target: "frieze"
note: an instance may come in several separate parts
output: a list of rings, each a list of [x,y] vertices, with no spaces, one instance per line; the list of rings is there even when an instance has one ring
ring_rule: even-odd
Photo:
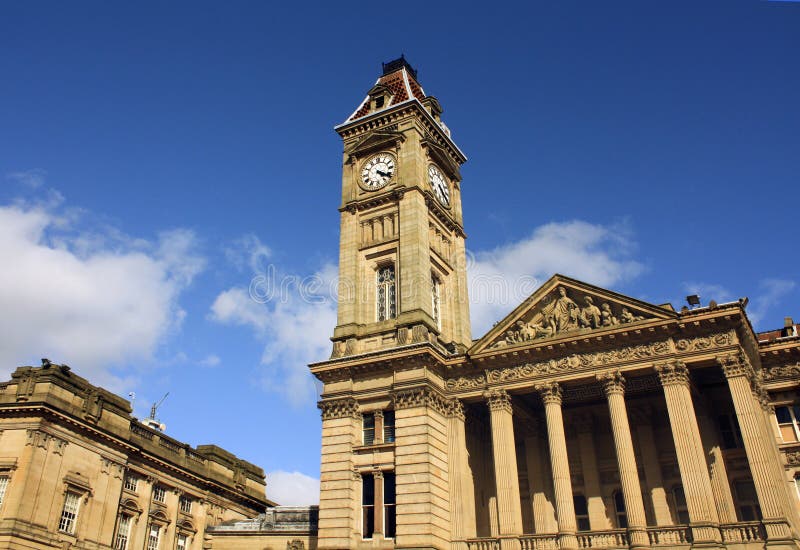
[[[451,391],[467,390],[472,389],[480,389],[486,387],[486,378],[483,373],[471,376],[464,376],[448,379],[446,382],[446,388]]]
[[[735,342],[733,331],[728,331],[707,336],[691,338],[676,339],[675,343],[675,347],[678,352],[683,352],[702,351],[715,348],[729,346]]]
[[[787,465],[794,467],[800,466],[800,451],[789,451],[785,453],[786,461]]]
[[[358,410],[358,406],[356,400],[352,398],[341,399],[326,401],[321,401],[318,403],[318,407],[321,411],[322,419],[326,420],[349,417],[356,417]]]
[[[763,373],[764,381],[770,382],[769,381],[792,378],[800,378],[800,361],[792,365],[778,365],[766,367],[763,368]]]

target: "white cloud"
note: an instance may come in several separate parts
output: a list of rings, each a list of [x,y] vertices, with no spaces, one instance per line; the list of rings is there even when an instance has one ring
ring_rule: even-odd
[[[221,362],[220,357],[214,354],[210,354],[203,359],[199,361],[199,365],[207,367],[214,367],[218,366]]]
[[[796,285],[795,281],[775,278],[768,278],[760,281],[759,286],[759,294],[752,299],[748,312],[748,316],[754,326],[758,329],[765,330],[758,326],[766,316],[769,310],[780,303],[782,299],[794,289]],[[783,327],[782,316],[769,326]]]
[[[299,472],[288,472],[279,470],[267,474],[267,486],[266,493],[268,499],[281,505],[314,505],[319,503],[320,483],[319,479],[308,476]]]
[[[336,267],[328,264],[312,276],[280,275],[274,266],[268,265],[252,279],[250,288],[234,287],[219,293],[211,307],[210,318],[220,323],[250,327],[264,344],[261,360],[260,381],[267,390],[282,394],[296,406],[306,405],[316,399],[317,392],[315,383],[307,368],[308,364],[328,357],[331,350],[330,336],[336,323],[336,302],[330,290],[335,286]],[[255,256],[260,256],[267,248],[256,239],[250,243]]]
[[[42,186],[45,181],[46,175],[46,171],[36,168],[34,169],[10,173],[6,176],[9,180],[17,182],[31,189],[36,189]]]
[[[635,245],[629,230],[624,226],[605,226],[577,220],[568,222],[550,223],[536,228],[529,237],[486,251],[475,252],[468,269],[473,337],[479,337],[518,305],[553,274],[559,273],[601,286],[611,286],[639,275],[645,269],[641,263],[631,258]]]
[[[185,314],[177,304],[180,294],[204,266],[204,259],[194,253],[195,237],[191,231],[177,230],[161,233],[156,242],[135,240],[113,231],[92,231],[81,228],[78,210],[57,209],[57,204],[50,202],[45,205],[19,203],[0,207],[0,257],[4,261],[0,277],[0,371],[4,377],[17,365],[35,363],[42,357],[70,364],[83,376],[114,389],[120,389],[120,380],[111,374],[110,369],[149,359],[166,334],[178,327]]]

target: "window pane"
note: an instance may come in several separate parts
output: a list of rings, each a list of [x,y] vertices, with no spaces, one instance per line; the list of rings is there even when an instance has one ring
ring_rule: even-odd
[[[0,476],[0,505],[1,507],[6,493],[9,481],[9,476]]]
[[[77,493],[67,492],[65,496],[64,506],[59,524],[59,530],[70,534],[74,534],[75,524],[79,508],[80,501],[80,497]]]
[[[789,410],[790,409],[786,406],[775,407],[775,412],[778,423],[791,423],[792,419]]]
[[[395,414],[393,410],[385,410],[384,413],[384,442],[390,443],[395,441],[395,431],[394,427],[395,421]]]
[[[396,500],[395,475],[394,473],[385,472],[384,475],[384,504],[395,504]]]
[[[573,497],[575,513],[577,515],[588,515],[588,509],[586,497],[583,495],[574,495]]]
[[[385,536],[389,538],[395,537],[396,533],[396,511],[394,505],[387,505],[385,508]]]
[[[362,476],[362,504],[367,505],[374,505],[374,480],[373,475],[367,474]]]
[[[682,486],[677,486],[673,491],[674,496],[675,500],[677,506],[686,506],[685,494]]]

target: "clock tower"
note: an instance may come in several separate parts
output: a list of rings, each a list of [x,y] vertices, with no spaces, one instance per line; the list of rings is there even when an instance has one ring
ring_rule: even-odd
[[[382,74],[353,113],[336,128],[344,143],[340,236],[338,320],[333,337],[333,359],[426,342],[451,353],[462,352],[471,345],[461,193],[460,165],[467,159],[453,141],[449,130],[441,120],[442,109],[435,97],[427,95],[417,80],[417,72],[402,58],[383,64]]]

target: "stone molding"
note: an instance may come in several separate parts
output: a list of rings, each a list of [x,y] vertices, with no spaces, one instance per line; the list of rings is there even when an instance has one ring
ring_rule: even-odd
[[[624,396],[625,390],[625,384],[626,380],[619,370],[609,372],[597,375],[596,378],[601,384],[606,395],[619,394]]]
[[[452,407],[451,401],[430,388],[425,387],[399,391],[392,394],[394,409],[399,410],[418,407],[430,407],[443,415],[448,416]]]
[[[343,398],[329,401],[321,401],[318,403],[318,407],[321,411],[322,419],[327,420],[350,417],[355,418],[358,413],[358,405],[356,400],[352,398]]]
[[[490,411],[505,411],[511,413],[512,411],[512,404],[511,397],[505,390],[499,389],[494,389],[484,393],[483,396],[486,400]]]
[[[658,374],[660,382],[663,386],[674,385],[689,385],[689,374],[688,369],[684,363],[680,361],[673,361],[658,365],[653,365]]]
[[[535,385],[534,388],[540,395],[545,405],[550,404],[556,404],[561,405],[562,401],[562,390],[560,385],[555,382],[549,382]]]

